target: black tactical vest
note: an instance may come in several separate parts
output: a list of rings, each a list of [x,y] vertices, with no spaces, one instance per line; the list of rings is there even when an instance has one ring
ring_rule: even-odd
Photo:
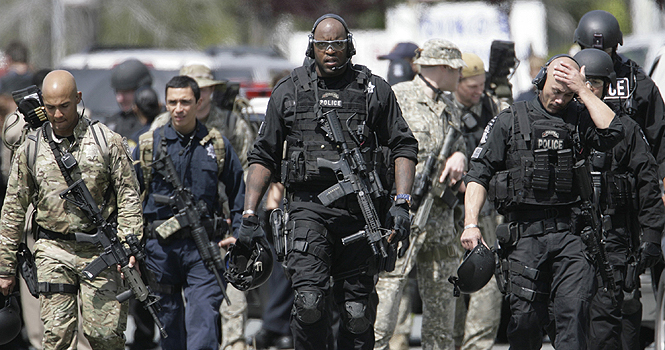
[[[590,159],[590,163],[592,167],[592,178],[594,178],[595,191],[599,191],[598,195],[599,199],[599,206],[603,214],[608,215],[615,215],[617,210],[626,212],[634,212],[638,207],[635,192],[635,179],[632,173],[627,170],[613,169],[612,165],[613,159],[613,152],[602,152],[594,150],[591,154]]]
[[[543,206],[564,205],[575,203],[578,199],[578,193],[577,188],[573,186],[573,167],[575,160],[573,149],[574,143],[577,133],[574,126],[558,118],[553,118],[540,114],[536,111],[532,113],[527,112],[528,102],[522,101],[514,104],[512,108],[514,121],[510,149],[506,161],[507,170],[497,172],[489,183],[488,198],[494,202],[498,210],[503,214],[522,204]]]
[[[337,111],[347,144],[351,148],[360,147],[370,171],[376,166],[372,151],[376,148],[376,139],[366,123],[368,110],[366,89],[370,72],[366,67],[356,65],[352,68],[358,71],[356,79],[341,90],[329,90],[318,87],[316,73],[308,71],[311,67],[299,67],[292,72],[291,77],[296,87],[295,119],[286,138],[287,146],[285,161],[287,165],[282,171],[286,173],[286,184],[290,189],[313,191],[327,188],[337,182],[335,174],[328,169],[320,169],[317,165],[317,157],[333,161],[337,161],[341,157],[339,152],[323,130],[319,121],[323,114],[333,109]]]

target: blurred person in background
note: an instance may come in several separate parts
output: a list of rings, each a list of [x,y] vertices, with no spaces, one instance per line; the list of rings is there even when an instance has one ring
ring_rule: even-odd
[[[4,50],[5,57],[7,62],[7,71],[0,79],[0,94],[11,96],[12,91],[18,90],[26,87],[32,84],[33,72],[28,63],[29,55],[27,47],[21,41],[11,41]]]
[[[419,290],[423,303],[422,344],[424,349],[450,349],[454,348],[453,327],[455,315],[455,303],[452,285],[446,280],[457,268],[462,253],[454,240],[454,210],[442,201],[435,201],[423,229],[414,229],[408,250],[397,261],[394,271],[380,273],[376,287],[379,298],[377,313],[384,316],[376,319],[374,333],[376,342],[373,349],[388,349],[397,321],[406,317],[398,314],[398,309],[406,311],[399,306],[410,271],[416,266]],[[420,65],[420,73],[410,81],[397,84],[392,87],[404,117],[418,142],[418,164],[415,172],[422,175],[428,155],[439,153],[447,134],[453,132],[453,128],[460,130],[461,122],[453,102],[443,91],[453,92],[457,87],[462,69],[465,65],[460,51],[454,43],[440,39],[430,39],[418,50],[414,63]],[[459,137],[452,145],[450,155],[438,160],[429,181],[436,179],[453,183],[460,180],[466,165],[465,142]],[[399,349],[408,348],[408,339],[403,339]]]
[[[136,147],[138,139],[132,139],[143,126],[133,110],[135,93],[139,88],[152,85],[153,79],[148,67],[140,61],[136,59],[128,59],[114,67],[111,72],[111,85],[115,92],[116,101],[121,110],[110,117],[105,122],[112,130],[127,138],[130,148]]]
[[[387,80],[390,85],[394,85],[401,82],[412,80],[416,73],[416,67],[413,61],[416,54],[417,45],[410,42],[402,42],[397,44],[389,54],[378,56],[378,59],[383,60],[390,60],[388,71],[388,76]]]
[[[462,122],[462,132],[466,145],[467,162],[469,162],[473,151],[480,142],[485,127],[498,113],[500,109],[500,102],[485,91],[486,73],[482,59],[478,55],[471,53],[463,53],[462,58],[467,65],[462,70],[461,79],[454,94],[455,105],[458,109]],[[499,327],[503,297],[493,277],[491,281],[478,291],[471,294],[464,294],[459,298],[457,306],[456,327],[459,321],[463,326],[463,339],[456,339],[462,350],[487,350],[492,348]],[[492,247],[496,239],[495,231],[497,224],[501,222],[501,217],[496,211],[492,203],[487,200],[479,217],[479,225],[485,241]]]
[[[528,59],[531,79],[534,79],[546,61],[544,58],[531,54]],[[528,90],[521,92],[515,100],[515,102],[522,101],[528,101],[534,98],[537,94],[537,90],[535,86],[530,86],[532,87]]]

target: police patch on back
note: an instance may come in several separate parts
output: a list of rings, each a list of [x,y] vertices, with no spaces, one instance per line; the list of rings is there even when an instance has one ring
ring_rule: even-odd
[[[629,97],[630,93],[630,83],[628,77],[618,78],[617,77],[616,86],[612,85],[609,86],[607,95],[605,97],[606,100],[625,99]]]

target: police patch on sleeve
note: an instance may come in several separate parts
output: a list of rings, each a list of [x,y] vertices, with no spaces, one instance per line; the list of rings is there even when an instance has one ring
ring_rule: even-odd
[[[473,155],[472,153],[471,159],[477,159],[480,155],[483,149],[482,147],[476,147],[474,150]]]
[[[258,131],[258,136],[263,136],[265,131],[265,121],[261,121],[263,122],[261,123]]]
[[[495,123],[498,116],[496,116],[490,120],[486,126],[483,132],[483,134],[479,143],[479,145],[485,144],[487,141],[488,135],[492,128]],[[477,147],[475,151],[474,152],[474,156],[478,149]]]

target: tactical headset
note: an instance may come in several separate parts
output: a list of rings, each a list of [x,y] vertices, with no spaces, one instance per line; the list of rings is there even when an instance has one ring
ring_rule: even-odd
[[[567,54],[558,54],[549,59],[546,63],[540,70],[537,75],[532,81],[532,84],[534,84],[538,90],[542,91],[544,87],[547,77],[547,67],[555,60],[562,57],[566,57],[572,59],[579,67],[579,63],[571,56]]]
[[[322,16],[317,19],[314,24],[310,34],[308,36],[309,39],[306,54],[307,57],[314,58],[314,34],[315,30],[322,20],[329,18],[332,18],[338,21],[342,24],[346,31],[347,35],[347,58],[351,59],[350,58],[357,53],[353,44],[353,36],[348,27],[344,19],[338,15],[330,13]]]

